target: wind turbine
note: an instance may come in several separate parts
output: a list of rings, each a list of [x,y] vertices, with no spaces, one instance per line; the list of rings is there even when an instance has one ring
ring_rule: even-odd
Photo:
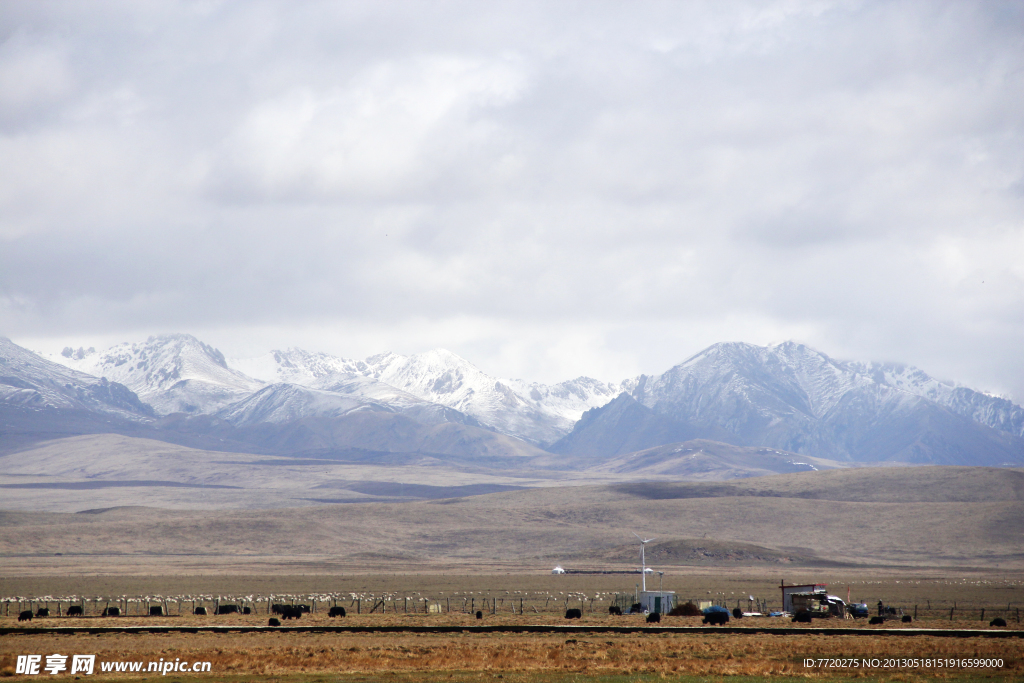
[[[646,592],[646,576],[645,553],[645,548],[646,544],[656,539],[653,538],[643,538],[634,532],[632,533],[641,541],[641,549],[640,553],[642,565],[642,577],[643,591]]]

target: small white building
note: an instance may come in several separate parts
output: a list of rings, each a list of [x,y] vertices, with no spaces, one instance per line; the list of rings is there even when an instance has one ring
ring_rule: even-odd
[[[564,574],[566,573],[565,569],[560,566],[556,566],[556,567],[552,569],[551,574],[555,574],[557,575]]]
[[[641,591],[639,595],[639,601],[643,612],[648,613],[655,613],[666,614],[672,610],[676,605],[677,600],[675,592],[671,591]]]

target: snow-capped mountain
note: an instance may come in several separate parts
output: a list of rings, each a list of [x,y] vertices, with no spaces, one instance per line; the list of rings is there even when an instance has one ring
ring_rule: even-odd
[[[902,364],[849,362],[840,364],[849,370],[870,377],[875,381],[933,401],[975,422],[1024,438],[1024,408],[1007,399],[976,391],[931,377],[918,368]]]
[[[263,423],[280,424],[311,418],[330,418],[343,416],[361,410],[401,414],[425,425],[451,423],[479,426],[476,420],[456,410],[423,400],[367,377],[346,375],[330,375],[315,382],[312,387],[288,383],[277,383],[266,386],[249,396],[218,411],[215,416],[235,426],[250,426]]]
[[[540,444],[550,443],[566,435],[585,410],[603,405],[620,393],[620,386],[584,377],[550,386],[518,380],[501,379],[487,374],[466,360],[442,348],[411,356],[384,353],[359,361],[290,348],[251,359],[231,360],[231,366],[267,381],[286,382],[354,395],[395,407],[406,414],[409,398],[450,408],[500,432]],[[356,376],[377,384],[355,384]],[[460,421],[454,416],[450,415],[448,421]]]
[[[359,361],[354,361],[319,352],[309,352],[301,349],[291,348],[285,351],[275,350],[258,357],[241,359],[230,359],[229,365],[236,370],[269,383],[287,383],[305,386],[312,386],[318,381],[334,375],[344,375],[363,374],[367,369],[366,364]]]
[[[437,349],[408,357],[390,353],[369,357],[365,362],[368,375],[427,400],[452,407],[475,418],[498,431],[542,445],[552,443],[571,431],[573,425],[589,408],[604,405],[621,392],[619,386],[584,377],[551,386],[519,380],[500,379],[485,373],[461,357],[444,349]]]
[[[147,418],[153,416],[153,411],[141,402],[136,394],[122,384],[93,376],[49,361],[15,344],[6,338],[0,337],[0,403],[31,408],[46,408],[84,410],[116,415],[132,419]]]
[[[741,343],[715,344],[663,373],[607,383],[584,377],[552,385],[493,377],[454,353],[440,349],[410,356],[385,353],[357,361],[293,348],[229,364],[221,353],[189,335],[164,335],[136,344],[123,344],[102,352],[67,349],[57,358],[67,369],[48,364],[50,374],[72,373],[74,381],[52,377],[45,382],[33,380],[44,361],[21,349],[19,372],[5,372],[0,395],[9,406],[15,402],[84,407],[90,400],[138,414],[131,401],[141,399],[161,413],[203,414],[233,428],[250,429],[257,425],[298,425],[305,419],[375,425],[373,443],[386,445],[389,418],[370,420],[349,417],[365,413],[396,416],[429,426],[462,425],[501,432],[580,460],[624,454],[631,449],[654,448],[666,440],[705,438],[746,447],[766,447],[841,461],[894,461],[955,464],[1024,465],[1024,409],[1009,401],[939,381],[912,366],[841,361],[793,341],[764,347]],[[178,421],[186,429],[203,429],[198,422]],[[636,402],[612,401],[624,392]]]
[[[266,386],[247,397],[219,411],[216,416],[235,426],[249,426],[262,423],[281,424],[309,417],[337,417],[362,409],[388,411],[385,407],[333,392],[316,390],[292,384],[281,383]]]
[[[529,383],[522,380],[508,380],[507,385],[526,401],[538,409],[555,415],[574,425],[587,410],[605,405],[621,393],[632,387],[627,382],[619,384],[604,382],[585,376],[551,385],[546,385],[534,382]]]
[[[222,353],[188,334],[169,334],[151,337],[146,342],[120,344],[102,352],[65,348],[61,355],[52,357],[54,361],[83,372],[124,384],[161,414],[177,413],[210,414],[248,396],[262,387],[264,383],[228,367]]]
[[[391,353],[368,357],[366,375],[426,400],[448,406],[474,417],[498,431],[539,443],[551,441],[572,428],[570,422],[532,405],[505,383],[484,373],[464,359],[446,350],[438,349],[407,357]]]
[[[764,347],[740,343],[715,344],[658,376],[640,376],[631,394],[639,403],[665,416],[701,427],[717,427],[731,435],[731,443],[744,446],[768,446],[824,458],[864,461],[894,460],[956,464],[1003,464],[1024,462],[1024,440],[973,420],[950,406],[951,396],[965,396],[964,391],[945,393],[944,386],[913,367],[886,373],[884,367],[838,361],[801,344],[788,342]],[[998,404],[1000,400],[970,391],[976,414],[979,406]]]

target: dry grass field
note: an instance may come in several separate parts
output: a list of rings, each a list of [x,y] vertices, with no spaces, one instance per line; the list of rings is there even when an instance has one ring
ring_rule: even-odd
[[[100,661],[210,661],[212,675],[245,681],[292,675],[306,681],[311,674],[372,675],[371,680],[391,680],[391,674],[417,674],[425,680],[489,680],[506,676],[535,681],[546,675],[573,674],[568,680],[644,675],[656,678],[753,676],[758,677],[869,677],[885,680],[964,679],[979,675],[1017,681],[1024,673],[1024,639],[965,639],[918,636],[910,638],[803,635],[790,636],[705,634],[580,634],[567,637],[563,634],[300,634],[276,632],[251,634],[15,635],[0,639],[0,675],[12,676],[17,653],[95,653]],[[920,665],[870,670],[806,668],[805,658],[841,658],[865,659],[916,658],[964,658],[1003,659],[1001,669],[940,671]],[[140,674],[120,674],[121,678],[140,678]],[[208,674],[192,674],[191,678],[206,679]]]
[[[779,618],[745,618],[734,625],[788,627],[794,635],[692,633],[646,634],[380,633],[173,633],[32,635],[31,627],[58,625],[266,625],[266,602],[254,602],[255,615],[191,616],[191,603],[168,602],[170,617],[139,616],[36,619],[22,626],[25,633],[0,637],[0,675],[28,679],[13,675],[16,655],[60,653],[98,654],[98,661],[210,661],[212,673],[170,676],[167,680],[260,681],[497,681],[554,681],[773,680],[820,678],[832,680],[1020,680],[1024,673],[1024,638],[957,638],[933,636],[833,636],[799,633],[804,627]],[[3,589],[25,595],[149,596],[187,595],[212,597],[275,596],[274,601],[310,602],[310,597],[332,593],[349,596],[317,603],[315,612],[287,624],[352,626],[565,624],[564,607],[584,607],[583,625],[641,625],[643,616],[610,617],[606,610],[615,591],[629,591],[637,577],[626,575],[567,575],[492,572],[473,574],[310,575],[300,576],[160,576],[26,577],[3,580]],[[879,598],[910,611],[918,602],[919,618],[912,625],[888,622],[886,628],[988,629],[988,619],[1000,613],[1017,629],[1013,616],[1022,589],[1020,576],[988,574],[820,574],[806,570],[787,577],[787,582],[827,581],[833,591],[869,601]],[[751,594],[778,603],[776,578],[761,570],[692,571],[665,576],[665,588],[695,599],[716,599],[730,604]],[[999,670],[940,670],[915,665],[867,670],[807,668],[805,658],[909,659],[964,658],[1002,659],[1005,665]],[[700,617],[663,617],[665,626],[699,626]],[[350,610],[346,618],[329,619],[326,609],[335,601]],[[865,620],[833,621],[832,625],[872,630]],[[424,613],[423,598],[442,607],[442,613]],[[471,605],[486,612],[483,621],[463,610]],[[107,674],[107,678],[141,679],[143,674]],[[106,602],[90,602],[87,612],[95,615]],[[14,616],[0,617],[0,626],[17,626]],[[956,617],[950,622],[946,605],[957,601]],[[385,597],[386,611],[368,612]],[[979,619],[981,605],[988,605],[985,621]],[[354,594],[360,598],[361,613],[356,615]]]
[[[70,513],[0,512],[0,575],[88,574],[141,565],[137,573],[289,573],[423,571],[538,570],[556,565],[584,569],[630,569],[638,563],[633,531],[657,538],[648,548],[652,565],[664,567],[808,567],[861,569],[966,568],[1012,572],[1024,569],[1024,473],[1017,470],[936,467],[814,472],[705,484],[630,484],[531,489],[452,499],[404,503],[371,503],[263,510],[192,511],[126,507]],[[216,497],[217,490],[194,495]]]
[[[633,530],[657,537],[648,547],[648,564],[664,574],[648,577],[648,587],[675,591],[684,600],[708,600],[749,609],[751,596],[772,610],[780,606],[779,584],[826,583],[833,594],[874,605],[880,600],[917,617],[910,626],[888,622],[887,628],[988,629],[991,617],[1004,617],[1015,630],[1024,601],[1024,472],[981,468],[898,468],[874,471],[845,470],[702,484],[628,484],[536,489],[413,503],[370,503],[262,510],[171,510],[125,507],[76,513],[0,512],[0,626],[22,630],[0,637],[0,676],[36,680],[14,673],[18,654],[97,654],[100,661],[211,661],[210,674],[168,675],[167,680],[245,681],[394,681],[398,683],[495,681],[532,683],[824,679],[835,680],[1022,680],[1024,638],[815,635],[784,619],[746,618],[735,625],[787,627],[789,635],[704,633],[630,634],[398,633],[240,633],[38,634],[33,627],[74,623],[93,625],[266,625],[268,602],[316,604],[299,625],[391,626],[396,625],[563,624],[566,607],[583,608],[583,625],[640,624],[641,616],[609,617],[615,593],[631,594],[640,580]],[[1003,658],[1001,670],[952,670],[910,666],[866,670],[807,668],[805,658]],[[31,606],[66,612],[71,600],[86,607],[86,618],[45,618],[18,625],[16,611]],[[251,604],[254,615],[192,616],[192,606],[218,603]],[[97,616],[107,604],[127,606],[128,616],[107,619]],[[350,611],[344,619],[328,619],[327,606],[337,603]],[[664,625],[696,626],[700,618],[665,617]],[[165,606],[168,617],[142,616],[150,604]],[[549,572],[556,563],[581,572],[555,576]],[[145,673],[96,675],[141,681]],[[837,624],[871,631],[865,620]],[[475,608],[487,612],[481,623],[470,612]],[[423,613],[428,604],[439,605],[441,613]]]

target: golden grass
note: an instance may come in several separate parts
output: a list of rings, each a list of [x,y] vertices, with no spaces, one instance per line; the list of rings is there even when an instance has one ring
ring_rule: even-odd
[[[496,634],[300,634],[278,632],[253,634],[189,634],[17,635],[0,639],[0,675],[12,676],[16,654],[61,652],[98,655],[98,661],[122,660],[147,661],[180,658],[187,661],[211,661],[213,675],[270,676],[297,674],[372,674],[428,672],[439,681],[469,672],[518,674],[531,676],[564,673],[595,675],[714,676],[763,676],[854,677],[858,672],[806,670],[803,658],[842,657],[871,658],[904,657],[960,657],[1003,658],[1004,669],[983,672],[1003,678],[1018,678],[1024,674],[1024,643],[1019,639],[962,639],[919,636],[902,638],[805,635],[787,636],[711,634],[610,635]],[[956,674],[907,668],[899,671],[873,671],[873,676]]]

